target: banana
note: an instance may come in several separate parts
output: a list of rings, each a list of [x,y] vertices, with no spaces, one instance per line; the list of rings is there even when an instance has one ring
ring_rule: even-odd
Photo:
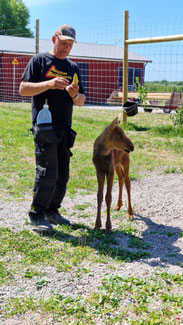
[[[73,83],[77,85],[79,81],[78,78],[77,74],[75,72],[73,78]]]

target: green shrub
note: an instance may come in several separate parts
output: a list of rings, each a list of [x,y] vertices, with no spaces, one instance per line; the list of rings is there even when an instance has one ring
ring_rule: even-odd
[[[146,87],[145,86],[140,84],[138,77],[136,77],[135,84],[134,83],[134,88],[135,92],[138,92],[139,94],[139,96],[137,97],[140,101],[140,104],[144,106],[145,108],[147,105],[147,92],[148,92]]]
[[[175,115],[171,115],[172,120],[173,118],[173,123],[175,127],[179,127],[183,128],[183,107],[178,109],[177,109],[176,113],[177,112]]]

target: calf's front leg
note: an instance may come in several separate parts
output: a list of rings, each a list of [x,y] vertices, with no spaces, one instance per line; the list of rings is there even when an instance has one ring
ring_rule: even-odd
[[[104,188],[105,174],[103,173],[99,173],[101,172],[97,171],[98,188],[97,199],[97,216],[95,224],[95,228],[93,229],[97,230],[95,229],[100,229],[102,227],[101,216],[101,208],[103,200],[103,192]]]
[[[115,164],[115,169],[118,179],[118,181],[119,191],[117,204],[115,208],[116,212],[117,210],[118,212],[123,204],[122,197],[123,188],[124,178],[124,174],[121,164],[117,164],[116,166]]]

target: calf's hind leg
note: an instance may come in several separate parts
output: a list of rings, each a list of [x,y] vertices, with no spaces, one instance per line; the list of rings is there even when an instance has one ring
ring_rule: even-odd
[[[107,232],[111,232],[112,228],[111,218],[110,217],[110,213],[112,198],[112,189],[113,183],[114,171],[112,171],[108,174],[107,175],[107,191],[105,199],[106,200],[107,212],[106,229]]]
[[[118,212],[123,204],[122,199],[122,195],[124,180],[124,174],[121,164],[118,164],[115,166],[115,170],[117,174],[118,179],[119,191],[117,204],[115,208],[116,212],[117,210]]]
[[[126,191],[127,189],[128,205],[128,214],[130,219],[133,219],[133,210],[131,204],[131,184],[129,176],[129,166],[128,166],[124,168],[125,181]]]

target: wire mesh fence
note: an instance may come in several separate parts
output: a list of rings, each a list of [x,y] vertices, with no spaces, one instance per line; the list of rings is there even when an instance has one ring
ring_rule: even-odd
[[[77,36],[78,44],[75,44],[69,56],[70,59],[78,63],[81,72],[81,76],[86,96],[86,103],[94,105],[112,105],[121,104],[121,97],[118,101],[119,94],[122,90],[123,86],[123,29],[122,25],[109,25],[105,26],[101,24],[78,28]],[[183,41],[171,42],[136,45],[129,45],[128,66],[128,92],[134,92],[135,79],[138,78],[141,84],[145,84],[149,92],[181,92],[183,89]],[[18,91],[22,73],[27,63],[35,52],[35,38],[27,38],[22,36],[8,36],[0,35],[0,102],[11,102],[30,101],[29,97],[21,97]],[[173,23],[167,22],[161,25],[151,22],[138,24],[134,22],[134,17],[129,22],[129,38],[151,37],[181,34],[182,22],[177,22]],[[44,52],[49,51],[52,47],[52,40],[39,39],[39,51]]]

